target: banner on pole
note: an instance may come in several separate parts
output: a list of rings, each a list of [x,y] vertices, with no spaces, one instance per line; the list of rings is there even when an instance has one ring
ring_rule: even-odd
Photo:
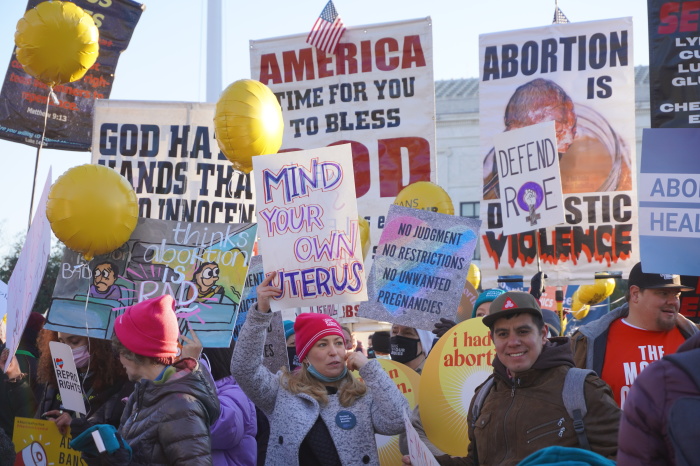
[[[494,287],[499,275],[521,275],[529,277],[537,272],[537,246],[545,270],[552,283],[589,282],[595,273],[603,270],[628,272],[639,256],[636,222],[636,179],[634,93],[634,69],[632,61],[632,18],[607,20],[553,25],[544,27],[480,35],[480,143],[483,159],[484,184],[481,217],[483,222],[481,247],[483,286]],[[506,234],[505,216],[501,204],[497,163],[493,142],[496,135],[535,124],[554,120],[555,124],[566,224],[513,235]]]
[[[126,49],[143,10],[143,5],[131,0],[72,0],[75,4],[90,14],[99,30],[99,55],[96,62],[83,78],[75,82],[57,85],[52,88],[58,99],[58,104],[50,100],[48,86],[26,73],[13,52],[0,95],[0,138],[33,146],[40,145],[45,116],[46,103],[49,98],[46,134],[43,147],[51,149],[87,151],[91,148],[93,108],[97,99],[109,99],[119,57]],[[34,8],[44,0],[28,0],[27,10]]]

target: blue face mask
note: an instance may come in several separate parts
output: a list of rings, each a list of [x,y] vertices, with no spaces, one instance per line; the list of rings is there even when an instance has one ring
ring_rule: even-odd
[[[347,367],[344,368],[342,373],[335,377],[328,377],[321,374],[310,364],[309,364],[307,369],[312,376],[317,379],[323,382],[330,383],[339,381],[343,379],[347,374]]]

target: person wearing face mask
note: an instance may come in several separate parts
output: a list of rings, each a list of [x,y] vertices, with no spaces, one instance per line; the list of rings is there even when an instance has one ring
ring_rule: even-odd
[[[276,275],[273,271],[257,288],[258,301],[250,311],[240,333],[231,363],[232,374],[246,394],[268,417],[271,429],[265,464],[276,464],[314,466],[336,466],[352,464],[380,465],[375,434],[394,435],[404,431],[403,413],[409,404],[376,360],[369,360],[360,352],[346,352],[345,339],[340,325],[330,316],[313,313],[302,313],[295,320],[296,350],[303,367],[295,372],[283,371],[273,374],[261,364],[266,330],[271,322],[270,299],[281,294],[281,290],[270,284]],[[363,381],[350,374],[356,369]]]
[[[429,332],[423,331],[424,335],[421,335],[421,331],[411,327],[394,324],[392,327],[390,343],[391,345],[391,359],[398,362],[406,365],[420,374],[431,346],[432,336]]]
[[[101,424],[110,424],[118,428],[124,405],[121,400],[131,394],[134,386],[127,378],[124,369],[115,355],[108,340],[90,339],[86,337],[43,329],[39,334],[38,345],[40,354],[37,378],[39,383],[45,384],[35,417],[53,420],[62,434],[70,433],[74,438],[92,425]],[[55,374],[49,343],[53,341],[64,343],[71,347],[82,389],[87,414],[85,415],[64,409],[62,404]]]

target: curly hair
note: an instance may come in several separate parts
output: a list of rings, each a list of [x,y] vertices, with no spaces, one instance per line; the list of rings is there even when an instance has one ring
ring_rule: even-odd
[[[111,344],[109,340],[105,340],[90,338],[89,341],[90,361],[90,365],[93,375],[93,388],[98,391],[115,384],[118,380],[126,378],[126,373],[122,365],[112,350]],[[41,383],[57,386],[57,382],[55,374],[50,350],[49,343],[53,341],[58,341],[58,332],[52,330],[42,329],[39,334],[37,344],[40,354],[37,372],[37,380]]]
[[[283,367],[283,373],[282,378],[285,388],[293,394],[305,393],[318,401],[321,406],[325,406],[328,402],[328,392],[323,382],[313,377],[307,368],[308,366],[305,362],[300,369],[290,372],[287,367]],[[357,379],[348,371],[346,375],[342,380],[338,391],[340,404],[344,407],[349,407],[366,394],[367,388],[365,384],[361,380]]]

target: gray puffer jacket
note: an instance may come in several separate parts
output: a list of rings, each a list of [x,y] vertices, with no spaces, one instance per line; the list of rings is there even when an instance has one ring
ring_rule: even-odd
[[[129,398],[121,420],[119,432],[123,438],[134,450],[131,464],[156,465],[212,465],[209,426],[219,417],[220,407],[213,381],[207,370],[202,370],[194,359],[186,358],[169,367],[161,381],[142,380],[136,384],[134,391]]]
[[[322,406],[313,398],[305,393],[295,394],[285,389],[281,371],[274,375],[262,365],[263,349],[266,332],[272,317],[272,313],[260,313],[255,305],[250,311],[240,333],[232,359],[231,372],[248,397],[268,416],[270,427],[270,437],[265,464],[275,465],[298,466],[299,447],[320,415],[327,427],[343,465],[380,465],[374,433],[393,435],[404,432],[403,413],[408,407],[407,401],[381,367],[377,360],[370,360],[359,372],[368,389],[366,394],[349,407],[340,406],[338,395],[329,395],[328,405]],[[352,419],[350,428],[342,428],[339,418]]]

